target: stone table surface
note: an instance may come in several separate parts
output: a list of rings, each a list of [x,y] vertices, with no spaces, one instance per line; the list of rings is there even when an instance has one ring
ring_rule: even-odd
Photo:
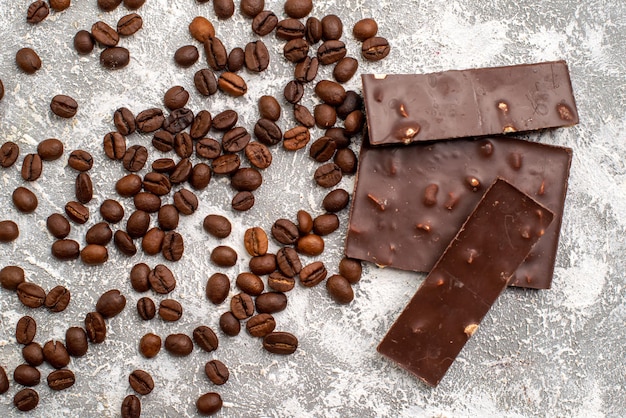
[[[232,279],[231,295],[235,295],[234,277],[247,268],[249,258],[242,244],[244,230],[257,225],[268,231],[275,219],[294,218],[299,208],[319,216],[325,191],[311,180],[316,165],[304,150],[292,154],[275,147],[272,166],[263,171],[264,183],[256,193],[256,204],[248,213],[233,213],[229,206],[234,193],[225,177],[214,176],[208,188],[197,192],[201,204],[195,214],[182,217],[179,229],[185,240],[185,255],[179,263],[166,262],[161,256],[124,256],[111,244],[106,265],[89,267],[79,261],[59,262],[50,255],[52,239],[45,226],[46,218],[72,198],[76,173],[67,166],[67,157],[74,148],[88,150],[96,159],[91,174],[97,191],[88,206],[92,215],[86,226],[73,225],[70,237],[84,245],[84,231],[99,220],[98,207],[105,198],[115,197],[114,181],[125,173],[120,164],[106,159],[102,150],[102,136],[113,129],[112,111],[124,105],[136,113],[150,107],[162,107],[162,95],[171,85],[183,85],[190,93],[191,110],[208,109],[214,115],[230,107],[240,113],[240,124],[251,131],[258,114],[255,101],[264,93],[277,96],[284,108],[279,124],[283,131],[295,125],[290,105],[282,99],[282,88],[292,78],[292,66],[282,58],[282,43],[271,34],[264,39],[272,56],[269,70],[261,74],[241,73],[248,83],[248,94],[236,99],[220,94],[205,99],[193,87],[193,73],[206,66],[202,49],[200,62],[184,70],[172,62],[175,49],[194,42],[186,27],[197,14],[210,18],[228,50],[258,38],[238,10],[232,18],[219,22],[211,4],[188,0],[148,0],[139,11],[145,23],[136,35],[120,40],[132,53],[129,67],[114,72],[99,66],[99,49],[80,57],[71,46],[74,34],[100,20],[113,24],[129,11],[122,6],[111,12],[98,11],[95,0],[73,2],[68,10],[52,14],[38,26],[25,23],[28,1],[0,0],[1,45],[0,76],[7,94],[0,102],[0,143],[15,141],[21,148],[20,160],[12,168],[0,170],[0,219],[14,219],[21,227],[17,241],[0,245],[0,267],[16,264],[25,268],[27,278],[48,290],[61,283],[72,291],[69,309],[57,314],[24,308],[12,292],[0,289],[0,364],[8,371],[12,383],[9,392],[0,396],[0,416],[22,416],[11,404],[19,385],[12,381],[12,370],[23,361],[13,334],[17,320],[28,313],[38,321],[37,342],[63,338],[67,327],[81,324],[101,293],[117,287],[128,298],[127,308],[109,322],[106,342],[90,346],[87,356],[70,361],[78,380],[71,389],[53,393],[44,382],[51,367],[41,365],[40,405],[28,415],[40,417],[119,417],[121,401],[131,392],[127,375],[138,367],[151,373],[156,383],[155,391],[141,399],[144,416],[196,416],[195,401],[204,392],[219,391],[225,404],[218,416],[247,417],[456,417],[475,416],[522,417],[539,416],[620,417],[626,415],[626,279],[626,57],[626,3],[622,1],[490,0],[479,2],[440,0],[372,0],[314,1],[313,17],[336,14],[342,17],[348,54],[359,58],[359,73],[417,73],[564,59],[568,62],[581,121],[576,127],[523,135],[526,139],[573,148],[573,163],[552,290],[540,291],[509,289],[501,296],[438,387],[431,389],[378,354],[374,349],[426,275],[364,265],[363,279],[354,286],[355,300],[345,307],[332,302],[323,285],[308,289],[298,285],[288,296],[288,309],[275,315],[278,327],[299,337],[299,349],[289,357],[270,355],[245,331],[233,339],[219,332],[218,319],[228,304],[213,306],[205,297],[205,283],[209,275],[221,270]],[[180,322],[140,321],[134,305],[142,295],[132,290],[128,277],[130,267],[139,262],[168,264],[179,280],[171,296],[184,304],[184,314]],[[149,331],[164,336],[176,332],[190,333],[200,323],[214,328],[221,340],[218,350],[209,354],[196,348],[190,356],[176,359],[163,350],[155,359],[144,359],[137,351],[138,338]],[[372,16],[393,47],[387,59],[371,64],[360,59],[360,43],[350,34],[355,21]],[[21,157],[36,150],[38,142],[51,136],[63,140],[66,152],[60,160],[45,163],[42,178],[30,184],[20,179]],[[322,259],[333,274],[342,253],[348,214],[341,212],[341,229],[327,237]],[[234,229],[229,237],[219,241],[202,231],[202,219],[212,212],[230,217]],[[48,110],[51,97],[59,93],[69,94],[79,102],[79,113],[70,120],[59,119]],[[15,52],[26,45],[38,51],[44,65],[35,75],[23,74],[15,65]],[[34,214],[21,214],[11,204],[11,192],[20,185],[34,190],[40,203]],[[209,260],[210,250],[221,244],[233,246],[240,256],[235,268],[216,268]],[[204,375],[204,364],[215,357],[230,367],[231,377],[225,386],[214,386]],[[132,134],[127,144],[147,144],[151,160],[164,156],[149,147],[150,135]],[[283,19],[283,2],[266,1],[266,6]],[[318,101],[309,85],[303,103],[312,108]],[[352,191],[355,176],[345,176],[339,186]],[[346,88],[360,90],[359,76],[346,83]],[[321,68],[320,79],[331,77],[332,67]],[[128,215],[132,209],[131,199],[121,199]],[[357,151],[362,138],[356,136],[351,147]],[[161,295],[146,293],[158,303]],[[311,137],[322,135],[316,127]]]

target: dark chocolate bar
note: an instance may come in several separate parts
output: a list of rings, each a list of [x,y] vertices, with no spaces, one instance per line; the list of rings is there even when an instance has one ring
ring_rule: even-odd
[[[351,210],[345,253],[349,257],[406,270],[429,272],[488,187],[498,177],[504,178],[554,212],[555,220],[515,274],[511,285],[542,289],[550,288],[552,279],[572,153],[570,149],[510,138],[499,137],[476,140],[465,139],[432,143],[417,143],[406,146],[370,147],[365,139],[360,155],[359,166]]]
[[[498,179],[489,189],[448,247],[407,306],[393,325],[378,347],[378,351],[421,379],[429,385],[436,386],[442,378],[467,341],[476,331],[483,318],[507,284],[510,277],[529,252],[534,243],[544,234],[554,216],[550,211],[502,179]]]
[[[362,75],[363,90],[371,145],[398,144],[475,136],[482,136],[574,125],[578,123],[578,116],[567,65],[564,61],[550,62],[499,67],[448,71],[430,74],[400,75]]]

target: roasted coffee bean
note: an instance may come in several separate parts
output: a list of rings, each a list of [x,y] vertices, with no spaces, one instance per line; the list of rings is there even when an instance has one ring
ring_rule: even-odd
[[[265,95],[259,99],[258,104],[259,111],[261,118],[265,119],[269,119],[270,121],[275,122],[280,118],[281,114],[281,109],[280,105],[276,99],[273,96]]]
[[[329,294],[337,303],[343,304],[347,304],[351,302],[354,298],[354,292],[349,281],[344,277],[340,275],[333,275],[326,281],[326,287]]]
[[[23,347],[22,352],[22,356],[25,362],[34,367],[39,367],[44,361],[43,350],[40,344],[35,342],[32,342]],[[2,393],[1,389],[0,393]]]
[[[319,42],[322,38],[322,24],[320,20],[314,17],[309,17],[306,22],[305,27],[305,38],[309,44],[313,45]]]
[[[348,174],[352,174],[356,172],[357,166],[357,158],[355,153],[349,148],[345,148],[338,151],[335,156],[334,161],[336,165],[340,167],[342,173]]]
[[[237,97],[244,95],[247,91],[247,86],[244,80],[238,75],[234,73],[230,72],[223,72],[218,79],[218,87],[224,92],[232,96]]]
[[[217,158],[212,161],[212,169],[215,174],[230,174],[234,172],[239,168],[240,164],[240,157],[236,154],[226,154]]]
[[[168,194],[171,189],[171,185],[170,181],[167,176],[163,175],[162,173],[150,172],[145,175],[143,181],[143,186],[144,190],[151,192],[158,196],[162,196]]]
[[[63,118],[71,118],[76,115],[78,108],[78,103],[74,99],[69,96],[65,95],[56,95],[51,99],[50,106],[51,111],[56,115]]]
[[[38,393],[34,390],[30,388],[26,388],[21,390],[14,395],[13,402],[14,406],[19,410],[23,412],[31,411],[36,408],[39,402],[39,397]],[[41,0],[35,3],[43,3]]]
[[[0,285],[4,288],[8,290],[16,290],[19,284],[23,283],[25,280],[25,275],[24,271],[21,267],[15,266],[4,266],[0,271]]]
[[[87,231],[86,236],[86,240],[87,244],[95,244],[105,246],[111,241],[113,234],[109,226],[106,222],[101,222],[94,225]]]
[[[39,371],[34,367],[27,364],[19,364],[15,369],[13,375],[13,380],[17,383],[21,385],[30,387],[38,385],[40,381],[41,376]]]
[[[245,128],[241,127],[236,127],[231,129],[225,133],[222,139],[222,147],[225,152],[231,153],[235,153],[243,150],[250,140],[250,135]]]
[[[346,91],[346,96],[344,100],[341,105],[336,108],[337,114],[340,118],[345,119],[348,115],[356,110],[360,110],[362,106],[362,99],[360,95],[352,90]],[[349,58],[344,58],[345,60]]]
[[[123,197],[132,197],[138,193],[139,193],[143,185],[142,178],[135,174],[128,174],[117,181],[115,188],[118,194]]]
[[[42,21],[49,15],[49,6],[45,1],[37,0],[29,5],[27,12],[27,23],[34,24],[40,23]]]
[[[362,45],[362,57],[370,61],[378,61],[383,59],[389,54],[390,50],[390,46],[386,38],[380,37],[372,37],[365,40]]]
[[[34,181],[38,179],[41,175],[42,171],[42,161],[41,157],[37,154],[27,154],[24,158],[21,170],[21,176],[24,180],[29,181]]]
[[[299,19],[305,17],[312,11],[313,5],[313,0],[286,0],[284,6],[284,10],[287,15],[292,18]]]
[[[272,156],[271,152],[266,145],[260,142],[250,142],[245,148],[245,154],[250,164],[259,169],[264,169],[270,166],[272,161]]]
[[[111,318],[119,314],[124,308],[126,304],[126,300],[125,296],[121,294],[119,290],[115,289],[110,289],[112,290],[107,291],[101,295],[96,304],[96,311],[101,314],[105,318]]]
[[[236,193],[231,202],[231,206],[234,210],[239,211],[245,211],[249,210],[254,206],[255,200],[254,195],[250,192],[246,191],[243,191]]]
[[[310,140],[310,133],[309,129],[303,126],[297,126],[290,129],[284,133],[283,138],[283,148],[289,151],[295,151],[303,148],[307,145]]]
[[[89,244],[82,249],[80,253],[81,260],[84,264],[91,265],[97,265],[105,263],[108,259],[108,251],[106,247],[101,245]]]
[[[264,0],[240,0],[240,10],[243,15],[249,18],[253,18],[257,15],[263,11],[264,5]]]
[[[27,316],[22,316],[18,321],[16,325],[15,336],[18,343],[24,345],[28,344],[32,342],[36,334],[37,326],[36,322],[33,317]]]
[[[291,221],[287,219],[279,219],[271,226],[271,233],[274,238],[280,243],[286,245],[294,245],[299,236],[299,232],[297,226]]]
[[[141,297],[137,302],[136,306],[138,314],[142,320],[146,321],[154,318],[156,314],[156,306],[154,302],[151,298],[147,297]]]
[[[121,47],[110,47],[103,50],[100,55],[100,64],[104,67],[108,69],[118,69],[126,67],[130,61],[130,54],[128,49]]]
[[[278,22],[278,18],[273,12],[268,10],[264,10],[254,16],[251,26],[254,33],[260,36],[265,36],[272,32],[275,28]]]
[[[275,254],[267,253],[261,256],[255,256],[250,259],[249,264],[249,268],[251,272],[258,275],[262,275],[269,274],[276,270],[277,266]]]
[[[19,229],[18,225],[14,222],[10,220],[0,221],[0,242],[5,242],[3,243],[11,242],[18,238],[19,234]]]
[[[234,13],[235,6],[233,0],[213,0],[213,6],[215,14],[218,18],[223,20],[231,17]]]
[[[228,109],[218,114],[213,118],[212,125],[213,128],[219,131],[228,131],[234,127],[238,120],[238,115],[236,111]]]
[[[85,320],[85,329],[87,333],[88,339],[93,343],[101,343],[105,341],[106,335],[106,325],[103,317],[97,312],[91,312],[86,315]]]
[[[166,337],[164,346],[167,351],[171,354],[177,356],[186,356],[190,354],[193,350],[193,342],[190,337],[185,334],[179,334],[171,334]]]
[[[15,59],[16,59],[16,63],[21,70],[28,74],[33,74],[41,68],[42,63],[40,58],[34,50],[30,48],[23,48],[17,51]]]
[[[327,188],[332,187],[336,185],[341,181],[342,177],[342,170],[337,164],[333,163],[327,163],[317,168],[314,174],[314,178],[317,184],[322,187]]]
[[[68,160],[68,165],[75,170],[82,172],[88,171],[92,168],[93,164],[93,157],[87,151],[81,150],[75,150],[70,153]]]
[[[363,128],[365,117],[363,113],[360,109],[356,109],[346,116],[344,124],[345,130],[348,135],[354,135],[361,132]]]
[[[289,247],[284,247],[279,250],[276,254],[276,259],[277,265],[280,271],[285,275],[289,277],[293,277],[300,273],[302,266],[300,259],[297,253],[293,248]]]
[[[134,205],[136,209],[149,213],[153,213],[158,211],[161,206],[161,198],[153,193],[147,192],[138,192],[133,198]]]
[[[47,218],[46,224],[49,231],[55,238],[62,239],[68,236],[71,229],[70,223],[62,214],[54,213]]]
[[[358,62],[355,58],[349,57],[345,57],[338,61],[333,70],[333,75],[336,81],[340,83],[344,83],[348,81],[353,77],[356,72],[358,68]]]
[[[33,192],[26,188],[20,186],[15,189],[12,194],[12,201],[16,209],[23,213],[30,213],[34,212],[38,205],[38,200],[36,196]]]
[[[325,245],[323,239],[319,235],[313,234],[307,234],[298,239],[296,246],[296,250],[301,253],[305,255],[311,256],[315,256],[320,255],[323,251]]]
[[[105,47],[113,47],[117,45],[119,41],[119,34],[110,26],[106,23],[102,21],[98,21],[92,25],[91,29],[91,33],[95,41],[101,45]]]
[[[129,109],[125,107],[121,107],[116,110],[113,117],[114,124],[119,134],[126,136],[131,134],[135,132],[136,128],[136,124],[135,117]]]
[[[188,27],[190,33],[193,38],[202,43],[206,42],[210,38],[215,37],[215,30],[213,25],[207,18],[200,16],[196,16],[191,22]]]
[[[114,243],[118,250],[124,254],[128,256],[132,256],[137,253],[137,249],[131,237],[125,231],[119,230],[114,233]]]
[[[338,40],[328,40],[321,44],[317,51],[317,56],[321,64],[326,65],[332,64],[337,62],[346,56],[347,51],[343,42]]]
[[[126,396],[123,401],[121,407],[121,418],[140,418],[141,414],[141,403],[140,399],[136,396],[131,394]]]
[[[220,316],[220,322],[219,320],[220,329],[227,335],[231,336],[235,336],[239,334],[241,326],[240,321],[236,318],[232,312],[228,311]]]
[[[205,368],[205,373],[208,378],[212,382],[217,385],[221,385],[225,384],[228,380],[229,376],[229,372],[227,367],[220,361],[215,359],[206,363]]]
[[[231,50],[228,55],[227,64],[227,70],[231,72],[236,72],[240,71],[243,67],[245,63],[245,53],[243,49],[239,47],[236,47]]]
[[[56,313],[61,312],[65,310],[69,304],[71,297],[70,291],[64,286],[58,285],[49,291],[45,298],[44,303],[45,307],[51,311]]]
[[[360,20],[354,25],[353,30],[353,34],[356,39],[362,42],[377,35],[378,26],[375,20],[370,18],[366,18],[361,20]]]
[[[294,288],[295,284],[295,279],[292,277],[288,277],[277,271],[270,273],[268,280],[268,286],[272,289],[278,292],[286,292],[290,291]]]
[[[313,226],[313,220],[310,214],[302,209],[297,212],[297,224],[298,230],[301,235],[305,235],[311,233]]]
[[[218,157],[221,153],[221,146],[219,142],[211,138],[204,138],[198,141],[197,141],[195,145],[196,155],[203,158],[210,159],[214,159]]]
[[[289,41],[284,45],[283,52],[285,58],[289,61],[293,63],[297,63],[305,59],[308,55],[309,50],[309,46],[307,42],[302,38],[297,38]]]
[[[350,138],[346,133],[344,128],[334,127],[326,130],[323,136],[328,136],[334,140],[336,144],[338,149],[347,148],[351,143]]]
[[[252,296],[258,296],[263,292],[264,288],[264,284],[261,278],[254,273],[246,272],[241,272],[237,277],[236,282],[236,286],[242,291]]]
[[[193,339],[198,346],[202,349],[207,352],[213,351],[217,349],[219,345],[219,341],[217,336],[214,331],[210,328],[202,325],[195,328],[193,332]]]
[[[350,197],[348,192],[343,189],[335,189],[327,194],[324,198],[322,204],[323,208],[328,212],[332,213],[341,211],[348,205]]]
[[[349,283],[354,284],[359,282],[361,278],[362,272],[362,268],[361,263],[359,260],[343,257],[339,264],[339,274],[348,280]]]
[[[81,171],[76,178],[75,183],[75,195],[78,201],[83,204],[87,204],[93,197],[93,187],[92,183],[91,178],[87,173]]]
[[[326,41],[331,40],[338,40],[341,38],[343,30],[343,24],[341,20],[338,16],[330,14],[323,17],[321,21],[322,27],[322,39]]]
[[[149,266],[144,263],[140,263],[133,266],[130,273],[130,279],[131,285],[134,290],[138,292],[147,292],[150,288],[150,283],[148,278],[151,271]]]
[[[192,124],[194,118],[194,114],[190,109],[186,108],[180,108],[172,111],[165,119],[163,123],[163,129],[173,134],[177,134],[177,133],[182,131]]]
[[[262,228],[258,227],[254,227],[246,230],[244,234],[244,244],[247,251],[251,256],[258,256],[266,254],[268,249],[268,240],[267,236],[265,232]]]
[[[206,292],[206,296],[212,303],[217,304],[221,304],[225,300],[228,295],[230,288],[230,282],[228,278],[225,274],[219,273],[215,273],[207,280]]]
[[[161,318],[166,321],[173,322],[178,320],[182,317],[183,311],[182,305],[177,301],[173,299],[165,299],[160,302],[158,313]]]
[[[302,268],[300,272],[300,281],[303,286],[307,287],[311,287],[315,286],[323,281],[327,276],[327,271],[324,265],[321,261],[316,261]]]
[[[292,334],[285,332],[272,332],[264,337],[263,341],[263,345],[264,349],[271,353],[276,354],[286,355],[294,353],[297,349],[298,345],[298,341],[296,337]]]
[[[121,4],[122,0],[97,0],[98,7],[104,11],[112,11],[118,7]]]
[[[325,103],[322,103],[315,106],[314,111],[314,116],[317,126],[323,129],[331,127],[335,124],[337,117],[335,109],[331,106]]]
[[[192,45],[186,45],[179,48],[175,51],[174,58],[175,63],[179,66],[183,68],[187,68],[191,66],[196,63],[199,59],[199,52],[196,46]]]
[[[246,319],[253,315],[254,311],[254,304],[252,299],[249,294],[243,293],[239,293],[232,297],[230,304],[231,312],[237,319],[242,320]]]
[[[182,235],[174,231],[168,231],[165,235],[163,239],[162,254],[165,259],[169,261],[178,261],[181,259],[184,252],[184,244]]]
[[[139,113],[136,117],[136,124],[137,128],[140,132],[147,133],[153,132],[161,128],[165,119],[162,110],[157,108],[151,108],[143,111]]]
[[[75,35],[73,41],[73,45],[76,51],[80,54],[88,54],[92,52],[95,45],[94,40],[90,32],[85,30],[79,30]]]
[[[220,411],[222,407],[223,403],[221,397],[218,393],[213,392],[209,392],[204,394],[197,399],[196,403],[196,407],[198,412],[202,415],[213,415]]]
[[[162,251],[162,246],[165,235],[164,231],[157,227],[153,227],[147,231],[142,240],[142,248],[145,254],[150,255],[156,255]]]
[[[246,67],[249,71],[256,72],[261,72],[268,68],[270,58],[269,53],[265,44],[260,40],[249,42],[245,47],[244,58]]]
[[[190,135],[186,132],[180,132],[175,135],[174,140],[174,150],[178,156],[184,159],[190,157],[193,153],[193,141]]]
[[[149,228],[150,222],[150,218],[149,214],[141,210],[137,210],[130,215],[127,221],[126,228],[126,232],[133,238],[138,238],[143,237]]]
[[[305,26],[299,20],[291,18],[287,18],[277,23],[276,30],[276,36],[281,39],[289,41],[294,39],[303,38],[305,34]]]
[[[80,255],[80,250],[78,242],[73,240],[65,239],[61,239],[54,242],[51,247],[51,254],[56,258],[63,261],[77,259]]]
[[[158,216],[158,222],[159,226],[162,230],[167,231],[173,230],[177,228],[179,223],[179,212],[175,205],[168,204],[163,206],[159,209]]]
[[[152,358],[156,356],[159,352],[161,348],[162,342],[161,338],[157,335],[152,333],[148,333],[143,336],[140,340],[139,347],[140,352],[144,357],[148,358]]]
[[[223,44],[219,38],[213,36],[207,39],[204,44],[205,53],[208,65],[215,71],[221,71],[226,69],[227,61],[227,53],[225,48]]]
[[[134,370],[129,376],[129,383],[132,389],[136,392],[141,395],[146,395],[152,392],[154,388],[154,383],[153,379],[150,374],[142,370]]]
[[[56,369],[60,369],[66,367],[70,361],[70,357],[68,352],[65,346],[62,342],[58,341],[54,341],[50,340],[44,344],[43,349],[44,358],[46,362]]]
[[[74,385],[75,381],[75,375],[71,370],[67,369],[53,370],[47,377],[47,382],[49,387],[53,390],[57,391],[66,389]]]
[[[286,100],[290,103],[294,104],[300,101],[304,93],[304,89],[303,84],[296,80],[290,80],[285,87],[283,93]]]
[[[201,190],[207,187],[210,182],[212,174],[211,167],[204,163],[199,163],[194,165],[191,172],[188,180],[190,185],[196,190]]]
[[[256,298],[255,305],[257,312],[262,313],[267,313],[269,314],[279,312],[285,309],[287,305],[287,298],[285,294],[280,292],[268,292],[260,295]]]
[[[175,193],[173,197],[175,207],[176,207],[181,214],[186,215],[190,215],[194,213],[197,209],[199,204],[197,197],[194,193],[184,188],[182,188]]]
[[[282,138],[282,133],[279,127],[272,120],[264,118],[260,118],[255,125],[254,130],[255,137],[262,143],[268,145],[274,145],[278,143]]]
[[[194,84],[196,88],[199,93],[205,96],[209,96],[215,94],[217,91],[217,80],[212,70],[206,69],[201,69],[195,73],[194,78]]]
[[[9,383],[8,377],[5,370],[1,365],[0,367],[0,394],[3,394],[7,392],[9,388],[10,384]]]
[[[209,131],[212,125],[212,117],[210,112],[206,110],[202,110],[197,113],[191,126],[189,135],[194,139],[199,139],[205,136]]]
[[[116,201],[108,199],[101,204],[100,209],[100,213],[104,220],[110,223],[116,223],[123,219],[124,214],[124,210],[122,206]],[[141,182],[141,179],[138,180]]]
[[[117,33],[122,36],[130,36],[134,34],[140,30],[143,25],[143,21],[140,15],[136,13],[132,13],[124,16],[120,18],[117,24]]]
[[[105,154],[109,159],[116,160],[121,160],[124,156],[126,152],[126,141],[123,135],[118,132],[110,132],[105,135],[103,139],[103,146]]]
[[[225,238],[230,235],[231,231],[231,224],[228,219],[221,215],[214,214],[210,214],[205,217],[203,223],[203,227],[207,233],[212,235],[217,238]]]
[[[318,97],[324,102],[332,106],[338,106],[342,104],[346,96],[346,92],[344,88],[339,84],[335,82],[327,80],[322,80],[316,84],[315,88],[315,92]]]
[[[184,107],[187,103],[189,99],[189,93],[181,86],[174,86],[167,90],[164,96],[164,104],[168,109],[172,110]]]
[[[43,288],[36,284],[29,282],[23,282],[18,285],[16,289],[18,298],[23,305],[30,308],[36,308],[40,307],[44,304],[46,293]]]
[[[294,117],[296,121],[302,125],[307,128],[313,128],[315,125],[315,119],[307,107],[299,104],[294,104]]]
[[[9,141],[3,143],[0,149],[0,167],[5,168],[11,167],[17,159],[19,155],[19,147],[16,143]]]
[[[214,248],[211,253],[210,258],[212,262],[218,266],[225,267],[231,267],[235,265],[238,257],[236,251],[228,246],[222,245]]]
[[[335,153],[336,149],[336,144],[333,139],[329,137],[323,136],[315,141],[311,146],[309,152],[310,157],[319,162],[325,162],[331,159]]]
[[[262,183],[262,176],[260,172],[254,168],[247,167],[238,169],[231,177],[231,185],[235,190],[242,191],[253,191],[260,187]]]
[[[87,353],[88,349],[88,345],[87,334],[83,328],[79,327],[71,327],[66,330],[65,336],[66,348],[69,354],[74,357],[79,357],[83,356]]]
[[[332,213],[328,213],[317,216],[314,220],[313,227],[314,233],[318,235],[323,236],[327,235],[335,231],[339,228],[339,219],[336,214]]]

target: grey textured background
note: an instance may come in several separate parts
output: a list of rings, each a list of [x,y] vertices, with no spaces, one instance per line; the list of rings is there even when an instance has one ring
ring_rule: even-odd
[[[569,64],[581,121],[577,127],[525,136],[533,140],[572,147],[574,155],[553,288],[548,291],[506,290],[436,390],[430,389],[376,353],[376,346],[425,276],[366,265],[352,305],[339,307],[329,299],[323,285],[308,290],[298,286],[290,293],[288,309],[276,315],[279,329],[292,332],[300,338],[300,349],[291,357],[270,356],[245,332],[234,338],[221,337],[219,350],[209,354],[196,349],[190,357],[176,360],[163,351],[153,360],[142,359],[136,345],[143,333],[191,332],[199,323],[214,327],[227,304],[215,307],[203,297],[207,276],[221,270],[233,279],[248,266],[241,239],[246,228],[258,225],[268,230],[276,217],[294,218],[298,208],[320,215],[323,191],[311,181],[314,165],[303,150],[293,155],[277,148],[252,212],[233,215],[228,207],[233,194],[225,178],[215,178],[200,195],[201,206],[194,215],[180,220],[187,250],[181,263],[169,263],[180,284],[171,296],[184,304],[185,312],[179,323],[140,322],[134,306],[140,295],[131,290],[128,275],[131,266],[143,260],[151,266],[164,261],[161,257],[124,257],[110,245],[110,261],[102,267],[86,267],[79,262],[59,263],[48,254],[52,238],[45,229],[46,216],[61,209],[73,192],[75,173],[65,165],[69,151],[81,147],[97,157],[92,176],[96,189],[91,219],[85,227],[74,226],[70,237],[83,242],[87,227],[98,221],[97,208],[104,199],[115,195],[113,181],[124,173],[120,165],[104,158],[101,137],[112,128],[112,112],[123,105],[136,112],[161,104],[163,92],[178,83],[192,92],[189,107],[196,111],[205,108],[215,114],[230,107],[239,111],[241,124],[251,130],[257,116],[256,101],[263,93],[280,96],[293,68],[282,59],[282,43],[271,35],[265,40],[272,54],[270,69],[259,76],[244,72],[250,90],[244,98],[234,99],[219,95],[204,99],[193,90],[192,73],[205,66],[203,59],[189,70],[175,67],[172,57],[176,48],[194,42],[186,29],[194,15],[208,16],[229,50],[256,38],[249,29],[250,21],[238,14],[223,23],[215,18],[211,3],[199,4],[192,0],[148,0],[141,10],[145,28],[120,43],[131,50],[131,65],[114,73],[100,68],[97,50],[80,58],[71,47],[74,33],[101,19],[113,25],[126,11],[123,7],[106,14],[97,9],[95,0],[75,1],[67,11],[52,14],[42,24],[31,26],[24,21],[29,1],[0,0],[0,23],[3,29],[0,72],[7,93],[0,103],[0,141],[17,141],[23,155],[36,150],[37,142],[53,136],[63,140],[67,151],[61,160],[45,164],[43,177],[29,186],[40,197],[37,212],[23,216],[11,206],[11,191],[24,183],[18,174],[21,163],[0,172],[0,218],[17,220],[22,233],[16,242],[0,245],[0,266],[20,264],[30,279],[48,289],[59,283],[71,289],[73,301],[65,312],[58,314],[24,308],[12,293],[0,290],[0,364],[10,372],[21,362],[20,348],[13,337],[16,321],[24,314],[35,316],[39,325],[36,340],[63,339],[66,327],[81,324],[85,313],[93,309],[99,293],[118,287],[129,299],[125,312],[108,322],[109,338],[70,365],[79,379],[72,389],[53,394],[43,382],[37,388],[42,400],[31,416],[118,416],[123,397],[132,392],[126,378],[135,367],[149,371],[157,382],[154,392],[141,398],[145,416],[194,416],[197,396],[208,391],[219,391],[225,403],[220,416],[333,417],[358,416],[505,416],[510,417],[543,416],[618,417],[626,415],[625,385],[626,289],[625,283],[626,157],[626,4],[622,1],[491,0],[478,2],[440,0],[408,1],[316,1],[312,15],[339,14],[344,22],[344,38],[350,55],[359,57],[359,44],[351,35],[352,24],[364,17],[374,17],[393,46],[390,55],[380,63],[361,62],[359,72],[412,73],[562,59]],[[236,267],[222,270],[209,263],[208,254],[219,242],[202,231],[202,219],[209,213],[226,213],[233,221],[233,235],[219,243],[236,247],[241,258]],[[62,121],[49,113],[48,100],[57,93],[71,94],[81,105],[77,117]],[[34,75],[23,74],[15,67],[14,53],[23,46],[32,46],[43,59],[43,68]],[[341,214],[342,229],[329,237],[323,259],[330,271],[335,270],[342,250],[348,213]],[[206,360],[220,358],[231,370],[231,380],[222,387],[213,386],[202,373]],[[18,385],[13,384],[8,394],[0,395],[0,416],[18,416],[11,403]],[[283,102],[282,130],[294,125],[289,106]],[[266,6],[282,17],[282,2],[267,2]],[[135,134],[127,144],[147,143],[150,138]],[[308,85],[306,104],[312,107],[317,101]],[[344,178],[341,186],[352,191],[353,178]],[[346,86],[360,89],[357,76]],[[321,77],[330,77],[331,68],[324,68]],[[133,202],[123,200],[128,215]],[[51,368],[41,366],[43,379]]]

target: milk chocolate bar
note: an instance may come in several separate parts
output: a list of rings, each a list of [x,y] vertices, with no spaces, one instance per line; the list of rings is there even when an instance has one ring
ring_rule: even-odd
[[[362,75],[363,90],[371,145],[398,144],[475,136],[482,136],[574,125],[578,123],[578,116],[567,65],[564,61],[549,62],[499,67],[448,71],[428,74],[394,75]]]
[[[406,146],[370,147],[365,139],[361,152],[349,223],[345,252],[350,257],[405,270],[429,272],[490,184],[498,177],[502,177],[555,213],[555,220],[514,275],[511,285],[542,289],[550,288],[557,249],[572,154],[572,149],[541,144],[513,138],[498,137],[476,140],[464,139],[431,143],[417,143]]]
[[[502,179],[498,179],[487,191],[483,198],[456,235],[403,312],[392,326],[378,347],[378,351],[421,379],[430,386],[436,386],[440,381],[469,338],[476,332],[483,318],[507,284],[512,274],[527,255],[533,245],[545,232],[553,218],[553,213]]]

